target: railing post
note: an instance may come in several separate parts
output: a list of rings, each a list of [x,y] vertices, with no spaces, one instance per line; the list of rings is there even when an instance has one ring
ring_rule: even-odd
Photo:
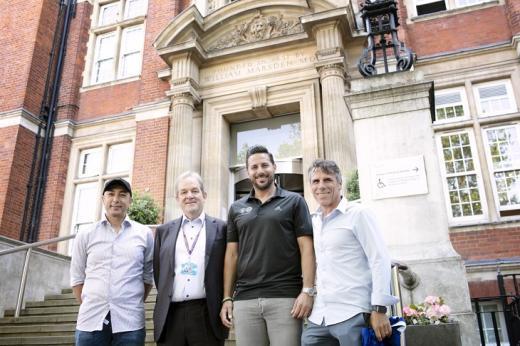
[[[496,312],[494,311],[491,312],[492,322],[495,338],[496,346],[500,346],[501,345],[500,340],[500,336],[498,331],[498,327],[496,317]]]
[[[477,321],[479,329],[479,333],[481,342],[481,346],[485,346],[486,345],[482,322],[482,313],[480,310],[480,305],[478,300],[476,300],[474,301],[475,305],[475,309],[477,317]]]
[[[21,309],[22,307],[26,284],[28,271],[29,267],[30,256],[32,252],[32,248],[28,248],[26,252],[25,259],[23,267],[22,272],[19,289],[18,291],[18,295],[15,313],[14,317],[17,318],[20,316]]]

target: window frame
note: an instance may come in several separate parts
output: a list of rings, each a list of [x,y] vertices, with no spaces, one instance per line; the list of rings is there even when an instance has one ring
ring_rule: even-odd
[[[439,120],[437,118],[437,104],[435,104],[435,124],[441,124],[454,122],[467,120],[471,119],[470,109],[466,93],[466,90],[464,86],[457,87],[453,87],[441,89],[435,91],[435,97],[444,95],[456,91],[460,91],[461,100],[461,104],[463,108],[464,112],[464,116],[461,117],[447,118]]]
[[[475,99],[475,104],[478,118],[486,118],[499,115],[509,114],[513,113],[518,112],[518,108],[513,88],[512,87],[511,78],[505,79],[497,79],[492,81],[480,83],[476,83],[472,84],[474,97]],[[498,112],[492,112],[485,115],[482,111],[481,99],[479,93],[479,88],[481,87],[501,85],[501,83],[505,85],[508,98],[510,102],[510,108],[506,112],[502,111]]]
[[[491,183],[491,185],[493,192],[493,198],[495,203],[495,207],[498,214],[505,211],[518,210],[520,213],[520,203],[516,206],[508,206],[502,207],[500,204],[500,200],[498,192],[498,188],[496,180],[494,174],[498,172],[506,172],[511,171],[520,170],[520,160],[509,169],[494,169],[493,164],[487,133],[490,130],[496,130],[514,127],[516,130],[519,141],[518,145],[520,151],[520,123],[517,122],[508,124],[494,125],[487,126],[482,128],[482,134],[485,148],[484,149],[488,166]],[[508,218],[508,216],[499,216],[501,219]],[[510,217],[516,217],[514,216],[509,216]]]
[[[141,77],[143,66],[144,45],[146,32],[145,22],[148,8],[148,0],[142,0],[143,12],[128,18],[128,0],[121,0],[109,1],[97,0],[94,5],[94,13],[90,30],[90,37],[87,58],[88,62],[85,66],[85,70],[83,87],[97,86],[105,84],[136,79]],[[139,38],[139,50],[135,52],[139,54],[138,60],[140,65],[136,70],[129,74],[125,75],[123,70],[124,52],[123,42],[125,33],[138,28],[141,30]],[[99,69],[99,63],[103,59],[99,59],[101,39],[112,35],[114,35],[114,43],[113,54],[111,64],[111,73],[108,78],[98,79]],[[118,11],[117,20],[112,23],[101,24],[101,11],[108,6],[118,6]]]
[[[459,0],[411,0],[412,6],[410,7],[414,9],[412,15],[417,17],[421,17],[442,14],[450,11],[468,8],[472,6],[476,6],[488,3],[492,3],[496,0],[480,0],[473,4],[465,5],[461,5]],[[440,2],[443,1],[445,5],[445,10],[438,11],[422,14],[418,14],[418,10],[417,7],[427,4],[436,2]]]
[[[477,223],[487,222],[489,218],[488,208],[485,189],[480,162],[473,130],[469,128],[446,132],[440,132],[435,134],[435,139],[436,143],[443,188],[446,212],[450,226],[460,226]],[[472,172],[476,175],[477,181],[477,187],[479,192],[482,214],[480,215],[454,217],[452,211],[452,206],[450,198],[450,192],[447,181],[449,177],[474,174],[466,172],[463,174],[448,174],[446,170],[442,144],[442,137],[452,135],[461,134],[463,133],[467,133],[469,138],[470,146],[474,168]]]
[[[130,26],[123,29],[121,33],[121,38],[119,46],[120,47],[119,51],[118,74],[118,79],[122,79],[134,77],[140,74],[142,69],[143,50],[142,48],[144,45],[144,25],[140,25]],[[142,49],[135,51],[133,51],[129,54],[135,54],[135,53],[139,54],[138,63],[139,68],[136,74],[124,75],[124,60],[126,52],[125,51],[126,45],[125,36],[129,34],[127,33],[136,30],[141,30],[141,35],[140,35],[138,44]]]
[[[122,178],[130,182],[132,173],[135,150],[135,144],[133,138],[125,138],[127,139],[109,141],[98,143],[94,145],[82,146],[76,149],[77,160],[73,178],[72,197],[72,208],[70,211],[70,218],[68,225],[69,234],[74,234],[77,223],[78,207],[78,187],[81,186],[96,184],[97,188],[98,203],[92,208],[95,209],[93,223],[97,222],[101,218],[103,211],[103,207],[101,201],[101,192],[106,181],[113,178]],[[128,170],[116,172],[108,172],[108,165],[110,158],[109,151],[112,146],[126,144],[130,145],[129,152],[129,161]],[[95,175],[83,176],[79,175],[83,154],[100,150],[98,169],[98,173]],[[86,224],[84,221],[82,224]]]

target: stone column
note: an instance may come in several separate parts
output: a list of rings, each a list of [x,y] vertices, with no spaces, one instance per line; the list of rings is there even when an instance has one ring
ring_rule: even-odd
[[[194,108],[196,103],[200,102],[197,90],[198,88],[198,66],[191,54],[187,53],[174,58],[172,62],[172,71],[171,88],[166,94],[171,97],[171,103],[168,148],[168,158],[166,180],[165,209],[165,222],[180,216],[181,212],[177,205],[175,198],[175,188],[174,184],[177,176],[186,171],[193,170],[192,153],[193,126]]]
[[[412,72],[400,72],[352,81],[352,92],[346,97],[353,114],[361,197],[363,202],[375,212],[382,227],[384,239],[394,260],[405,262],[419,276],[419,285],[413,290],[402,289],[403,304],[419,303],[428,295],[442,296],[452,309],[452,316],[460,322],[463,346],[479,345],[475,315],[472,311],[464,264],[450,242],[448,223],[443,192],[443,184],[432,126],[430,94],[433,82],[423,81],[420,74]],[[424,163],[421,175],[426,181],[418,187],[410,178],[410,161],[418,172],[417,157]],[[382,194],[382,189],[392,188],[400,193]],[[383,162],[386,166],[385,170],[376,170]]]
[[[327,23],[318,25],[314,29],[314,33],[316,37],[318,51],[316,52],[317,60],[316,67],[320,75],[321,89],[322,93],[323,121],[323,139],[324,155],[326,159],[330,159],[336,161],[345,176],[356,168],[356,162],[352,119],[344,99],[345,89],[346,66],[342,38],[338,20]]]
[[[176,205],[174,181],[178,175],[192,168],[192,149],[193,117],[194,101],[192,96],[187,93],[172,95],[172,107],[170,113],[170,120],[168,146],[168,158],[166,180],[165,213],[165,221],[168,221],[180,215],[180,212]]]

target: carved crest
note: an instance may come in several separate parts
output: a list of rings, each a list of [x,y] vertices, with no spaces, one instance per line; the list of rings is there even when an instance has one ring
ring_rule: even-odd
[[[267,16],[258,13],[255,17],[245,22],[236,25],[232,31],[220,39],[208,49],[210,51],[232,47],[263,40],[302,32],[303,28],[298,20],[286,20],[283,18],[283,14]]]

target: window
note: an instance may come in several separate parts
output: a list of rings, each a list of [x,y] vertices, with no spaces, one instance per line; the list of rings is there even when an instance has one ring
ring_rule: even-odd
[[[245,164],[245,156],[250,145],[257,144],[265,145],[274,156],[276,160],[280,160],[301,157],[302,153],[301,130],[299,119],[299,115],[290,115],[288,116],[282,116],[264,120],[259,120],[236,124],[231,125],[232,146],[231,163],[238,165]]]
[[[434,128],[437,133],[437,148],[445,183],[444,187],[449,220],[452,226],[488,221],[497,222],[506,217],[520,217],[520,124],[518,120],[512,121],[513,117],[499,117],[505,114],[518,111],[512,84],[509,78],[483,83],[465,83],[465,87],[448,88],[435,91],[435,119]],[[485,160],[486,170],[480,168],[479,157]],[[482,128],[476,141],[473,128]],[[485,197],[484,188],[494,195]],[[466,98],[468,94],[474,95],[471,99]],[[474,110],[472,115],[470,109]]]
[[[497,341],[495,336],[495,332],[493,324],[493,314],[496,322],[497,330],[500,340],[500,344],[503,346],[509,346],[509,342],[506,329],[502,326],[505,326],[505,320],[504,313],[500,307],[499,309],[500,303],[490,302],[482,302],[479,304],[480,310],[480,314],[476,315],[478,319],[479,317],[482,323],[482,328],[485,340],[485,345],[490,346],[497,346]],[[476,310],[475,305],[472,309]]]
[[[438,143],[440,152],[442,152],[443,164],[441,170],[445,179],[445,193],[447,200],[448,215],[451,220],[476,220],[483,219],[484,215],[484,207],[485,199],[483,195],[482,182],[479,174],[478,157],[474,148],[474,139],[471,133],[465,131],[463,132],[451,133],[438,136]]]
[[[146,14],[147,4],[146,0],[120,0],[98,6],[97,19],[92,27],[91,31],[94,38],[91,42],[94,42],[92,58],[92,63],[90,67],[90,81],[85,83],[96,84],[103,83],[125,78],[139,76],[141,71],[142,59],[142,54],[144,43],[144,15]]]
[[[97,37],[97,45],[96,55],[94,63],[93,79],[94,83],[100,83],[112,80],[113,78],[113,69],[116,45],[116,33],[110,33],[105,35],[101,35]]]
[[[520,215],[520,144],[519,140],[520,132],[520,128],[518,124],[516,125],[497,127],[484,129],[484,138],[486,142],[486,151],[491,170],[490,174],[493,179],[494,186],[497,203],[499,209],[503,215],[512,215],[505,211],[517,210]]]
[[[436,91],[435,97],[436,122],[444,122],[455,121],[465,119],[469,119],[469,114],[466,97],[463,87],[457,88]]]
[[[116,177],[120,177],[129,180],[133,159],[133,142],[125,142],[123,143],[110,143],[80,150],[78,157],[78,161],[74,183],[74,192],[73,209],[71,215],[70,233],[74,233],[86,229],[100,218],[102,214],[101,192],[104,184],[107,180]]]
[[[500,80],[500,81],[478,84],[474,86],[474,92],[476,100],[478,115],[485,117],[490,116],[511,113],[517,111],[516,105],[513,94],[511,83],[509,80]]]
[[[418,17],[419,16],[448,10],[470,6],[491,1],[492,0],[415,0],[416,9]]]

